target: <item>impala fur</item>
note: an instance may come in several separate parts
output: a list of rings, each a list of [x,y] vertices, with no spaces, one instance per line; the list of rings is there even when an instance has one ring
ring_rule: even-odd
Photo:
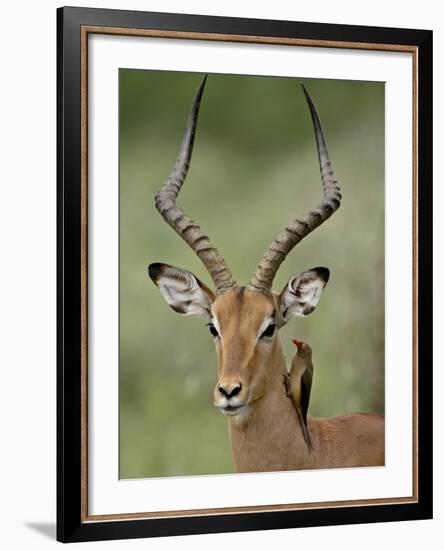
[[[247,287],[239,286],[216,248],[197,223],[191,220],[176,204],[176,198],[184,183],[191,159],[199,108],[206,80],[206,76],[200,84],[191,112],[180,152],[173,171],[156,196],[155,204],[164,219],[194,250],[206,267],[216,287],[215,293],[190,272],[167,264],[157,263],[149,265],[149,274],[167,302],[176,312],[186,315],[199,315],[207,321],[215,342],[218,367],[218,379],[214,392],[214,404],[228,419],[233,458],[237,472],[270,471],[318,468],[384,465],[384,417],[376,414],[355,414],[323,419],[307,416],[309,390],[297,360],[292,367],[293,378],[305,384],[305,400],[298,409],[300,394],[297,386],[292,386],[293,399],[288,398],[283,380],[288,379],[288,372],[278,335],[279,329],[295,316],[303,317],[313,312],[329,279],[329,269],[318,266],[293,276],[279,293],[271,291],[273,280],[279,267],[294,246],[331,216],[340,207],[341,193],[331,165],[324,136],[315,106],[307,90],[302,86],[310,110],[318,153],[323,189],[323,199],[308,213],[289,222],[273,241],[259,263]],[[309,361],[301,355],[299,361]]]

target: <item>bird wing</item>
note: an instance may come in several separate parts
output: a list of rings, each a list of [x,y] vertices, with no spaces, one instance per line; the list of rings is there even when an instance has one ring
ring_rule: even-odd
[[[301,378],[300,385],[301,383],[300,394],[300,409],[297,409],[304,437],[309,449],[312,447],[310,438],[308,430],[307,418],[307,414],[309,403],[312,383],[313,369],[311,364],[305,370]]]
[[[302,412],[303,419],[306,425],[306,421],[309,404],[311,391],[313,374],[313,370],[312,366],[307,366],[301,378],[301,395],[300,400]]]

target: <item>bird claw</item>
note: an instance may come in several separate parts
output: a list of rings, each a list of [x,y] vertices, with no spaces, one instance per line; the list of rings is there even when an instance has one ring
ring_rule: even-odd
[[[291,397],[291,384],[290,375],[288,374],[284,374],[283,377],[283,384],[285,388],[286,394],[287,397]]]

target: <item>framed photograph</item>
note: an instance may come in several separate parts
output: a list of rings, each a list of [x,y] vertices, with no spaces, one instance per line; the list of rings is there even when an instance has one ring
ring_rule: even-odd
[[[66,542],[432,518],[432,31],[61,7],[58,18],[58,540]]]

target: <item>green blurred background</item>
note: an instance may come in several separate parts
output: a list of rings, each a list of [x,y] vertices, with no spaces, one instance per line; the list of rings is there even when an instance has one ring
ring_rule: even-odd
[[[154,195],[169,174],[177,156],[194,94],[203,75],[190,73],[158,72],[121,69],[120,74],[120,464],[120,478],[126,478],[233,473],[226,419],[212,406],[212,393],[216,378],[216,361],[212,339],[202,319],[178,315],[171,310],[147,275],[147,264],[157,261],[173,264],[191,271],[208,284],[212,281],[198,258],[161,218],[154,206]],[[313,348],[315,374],[309,413],[314,416],[330,416],[359,411],[384,412],[384,83],[304,79],[317,106],[329,147],[330,155],[343,192],[343,202],[337,214],[298,245],[281,267],[273,287],[279,291],[293,273],[316,266],[329,266],[332,275],[316,311],[308,318],[294,319],[280,333],[288,361],[296,353],[291,338],[306,340]],[[192,164],[178,203],[211,237],[239,282],[244,285],[270,242],[288,220],[312,207],[322,196],[315,144],[309,112],[298,79],[223,75],[209,75],[202,102]]]

